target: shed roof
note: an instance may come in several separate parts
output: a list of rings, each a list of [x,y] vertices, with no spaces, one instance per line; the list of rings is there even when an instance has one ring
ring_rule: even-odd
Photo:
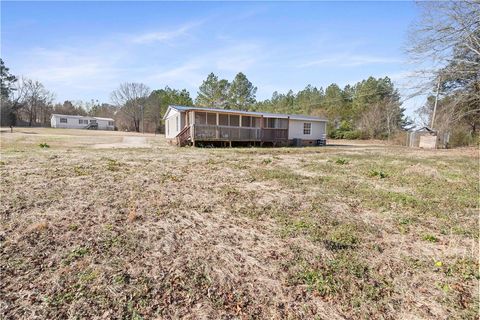
[[[192,110],[216,112],[231,113],[242,114],[254,116],[260,116],[274,118],[287,118],[297,120],[316,121],[327,122],[327,120],[319,117],[309,116],[305,115],[291,114],[284,114],[274,113],[260,112],[248,111],[229,109],[207,108],[202,107],[184,106],[170,105],[167,110],[164,117],[167,115],[170,109],[175,109],[179,111],[188,111]]]
[[[414,131],[417,132],[428,132],[434,134],[432,133],[436,133],[436,131],[432,129],[427,126],[425,126],[420,128]]]

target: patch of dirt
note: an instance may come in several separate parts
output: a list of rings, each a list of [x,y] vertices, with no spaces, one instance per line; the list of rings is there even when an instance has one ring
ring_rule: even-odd
[[[146,148],[150,146],[147,142],[147,141],[146,137],[138,137],[126,136],[125,138],[124,136],[122,142],[118,143],[100,144],[96,144],[92,146],[92,147],[96,149],[111,148]]]

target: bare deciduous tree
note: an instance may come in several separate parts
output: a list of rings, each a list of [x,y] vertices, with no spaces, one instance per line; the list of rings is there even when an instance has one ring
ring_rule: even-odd
[[[480,57],[480,1],[476,0],[468,0],[466,1],[424,2],[418,3],[422,10],[422,14],[421,18],[413,27],[409,36],[410,48],[407,50],[414,62],[425,67],[417,71],[425,74],[429,74],[435,77],[440,69],[444,67],[452,61],[463,62],[468,62],[470,65],[470,71],[478,71],[480,64],[479,62],[466,61],[460,57],[455,57],[452,53],[454,48],[464,47]]]
[[[38,81],[25,78],[21,78],[18,82],[11,100],[18,112],[22,117],[27,122],[29,126],[33,126],[39,123],[43,125],[46,124],[51,113],[52,103],[54,99],[54,94],[45,88],[43,84]]]
[[[460,121],[467,122],[472,129],[473,133],[477,131],[480,121],[480,0],[468,0],[466,1],[425,2],[420,3],[422,14],[421,18],[413,28],[409,39],[411,45],[408,51],[412,59],[419,67],[416,74],[417,77],[423,79],[416,89],[418,94],[430,93],[440,83],[440,100],[447,99],[442,104],[442,114],[434,122],[440,127],[445,128]],[[428,114],[427,118],[431,118],[433,111],[431,100],[428,107],[419,112]],[[448,121],[448,123],[440,123],[439,120]]]
[[[136,132],[140,132],[140,122],[142,118],[142,112],[147,99],[151,92],[148,86],[142,83],[122,83],[118,89],[112,92],[111,97],[112,102],[118,107],[120,108],[120,112],[130,119]]]

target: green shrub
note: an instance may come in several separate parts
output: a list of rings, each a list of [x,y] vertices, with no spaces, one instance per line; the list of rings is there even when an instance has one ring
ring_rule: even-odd
[[[479,136],[476,137],[471,135],[467,130],[463,129],[456,129],[451,132],[451,134],[449,140],[449,144],[447,144],[451,147],[458,147],[475,145],[479,140]]]
[[[355,131],[347,131],[343,133],[343,138],[346,139],[354,140],[355,139],[360,139],[361,137],[361,132],[357,130],[353,130]]]
[[[50,147],[45,141],[44,143],[40,143],[39,146],[42,148],[49,148]]]

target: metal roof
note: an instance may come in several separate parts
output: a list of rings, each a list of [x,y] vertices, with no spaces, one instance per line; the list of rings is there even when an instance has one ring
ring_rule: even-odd
[[[185,106],[170,105],[165,114],[166,116],[170,108],[175,109],[179,111],[185,111],[194,110],[216,112],[233,113],[249,115],[253,115],[274,118],[289,118],[295,120],[320,121],[328,122],[327,120],[322,118],[311,116],[302,115],[294,114],[282,114],[262,112],[247,111],[230,109],[205,108],[201,107]]]
[[[52,114],[52,116],[66,117],[75,118],[84,118],[100,120],[109,121],[113,121],[115,120],[111,118],[95,117],[91,116],[73,115],[68,115],[56,114]]]

